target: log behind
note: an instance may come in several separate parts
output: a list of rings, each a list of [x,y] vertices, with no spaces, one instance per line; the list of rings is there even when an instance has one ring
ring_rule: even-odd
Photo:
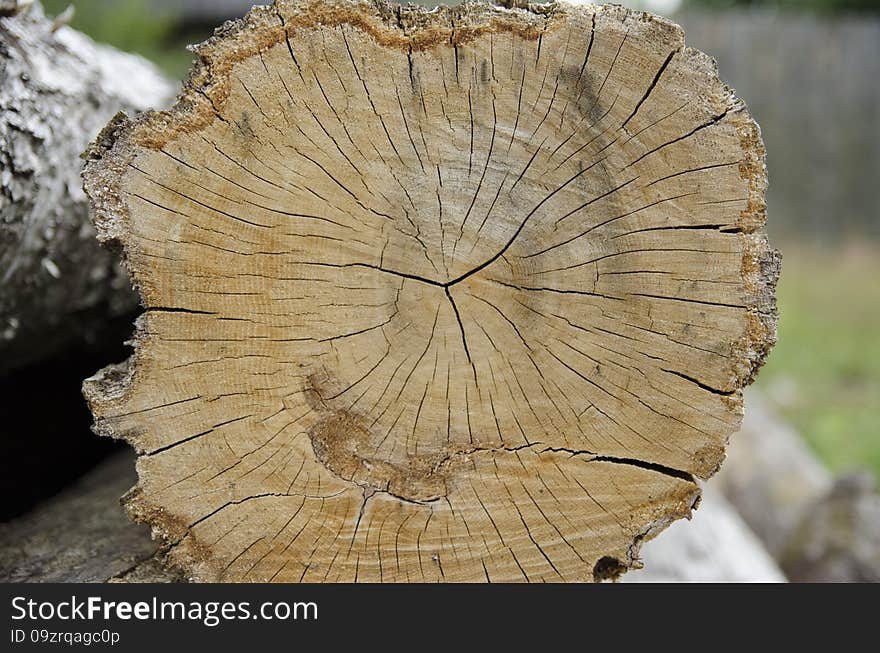
[[[98,245],[88,218],[88,210],[80,179],[81,162],[79,156],[109,118],[121,110],[136,111],[168,101],[175,88],[153,65],[138,57],[96,44],[83,35],[46,18],[39,2],[0,18],[0,373],[50,355],[67,345],[101,337],[101,328],[108,318],[130,311],[137,303],[126,276],[119,269],[112,254]]]

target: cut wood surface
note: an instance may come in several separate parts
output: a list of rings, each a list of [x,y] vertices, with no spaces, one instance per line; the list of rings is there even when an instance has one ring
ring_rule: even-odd
[[[121,451],[103,462],[76,484],[21,518],[0,525],[0,582],[179,582],[180,575],[165,567],[147,528],[130,522],[119,505],[119,497],[134,481],[133,455]],[[642,548],[641,557],[644,568],[624,576],[624,582],[776,582],[784,577],[733,507],[719,494],[717,483],[712,483],[704,492],[701,504],[692,521],[681,520]]]
[[[757,126],[705,55],[684,46],[681,28],[663,19],[610,6],[537,5],[521,11],[474,4],[436,10],[341,1],[303,3],[281,0],[225,27],[199,49],[200,62],[173,109],[110,124],[90,151],[85,177],[101,239],[120,243],[146,309],[138,324],[135,354],[126,364],[105,369],[84,384],[100,433],[126,439],[138,450],[138,484],[126,498],[131,516],[152,525],[172,561],[196,580],[340,581],[554,581],[606,579],[634,565],[640,543],[692,509],[701,494],[695,480],[715,473],[742,414],[741,388],[753,379],[776,335],[773,290],[779,261],[764,237],[764,152]]]
[[[108,319],[134,310],[138,301],[114,256],[98,245],[88,214],[88,203],[81,187],[81,154],[107,121],[120,110],[141,110],[169,102],[175,89],[147,60],[97,44],[76,31],[45,17],[39,3],[5,2],[0,5],[0,373],[55,353],[58,349],[102,332]]]

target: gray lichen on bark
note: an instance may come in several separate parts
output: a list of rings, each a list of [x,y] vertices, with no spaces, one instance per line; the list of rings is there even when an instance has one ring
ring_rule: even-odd
[[[98,245],[88,217],[88,207],[80,181],[81,153],[112,115],[121,110],[138,111],[166,102],[175,90],[153,65],[142,59],[95,43],[73,29],[53,24],[44,14],[39,3],[4,3],[0,18],[0,362],[0,372],[49,353],[72,337],[87,335],[105,318],[132,309],[137,301],[113,254]],[[39,340],[39,349],[30,345]]]

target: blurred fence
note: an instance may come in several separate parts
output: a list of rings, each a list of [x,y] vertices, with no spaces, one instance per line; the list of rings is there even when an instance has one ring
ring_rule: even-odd
[[[761,125],[768,150],[770,228],[773,233],[826,239],[867,234],[880,237],[880,130],[880,18],[876,16],[828,16],[766,11],[681,14],[674,18],[685,27],[687,43],[709,53],[718,60],[721,76],[748,102],[749,108]]]
[[[830,241],[855,236],[880,237],[880,204],[877,187],[880,183],[880,60],[880,14],[838,15],[790,12],[735,10],[699,13],[681,13],[672,17],[685,27],[687,42],[717,58],[721,75],[748,102],[749,108],[761,125],[768,150],[770,231],[773,236],[796,236],[814,240]],[[179,10],[181,18],[192,22],[215,23],[245,12],[252,0],[156,0]]]

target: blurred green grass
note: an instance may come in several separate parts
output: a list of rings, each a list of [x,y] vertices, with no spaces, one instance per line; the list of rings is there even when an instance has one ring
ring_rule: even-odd
[[[783,244],[783,267],[777,293],[780,315],[778,342],[756,384],[770,399],[775,406],[803,435],[824,461],[836,472],[858,467],[870,469],[880,480],[880,280],[880,244],[865,241],[857,244],[823,245]]]
[[[186,44],[203,41],[211,34],[210,30],[192,32],[182,29],[179,15],[172,9],[165,6],[158,8],[149,0],[78,0],[41,0],[47,16],[56,16],[73,4],[75,10],[70,26],[87,34],[93,39],[126,51],[136,53],[154,62],[172,79],[184,79],[195,56],[186,49]]]

